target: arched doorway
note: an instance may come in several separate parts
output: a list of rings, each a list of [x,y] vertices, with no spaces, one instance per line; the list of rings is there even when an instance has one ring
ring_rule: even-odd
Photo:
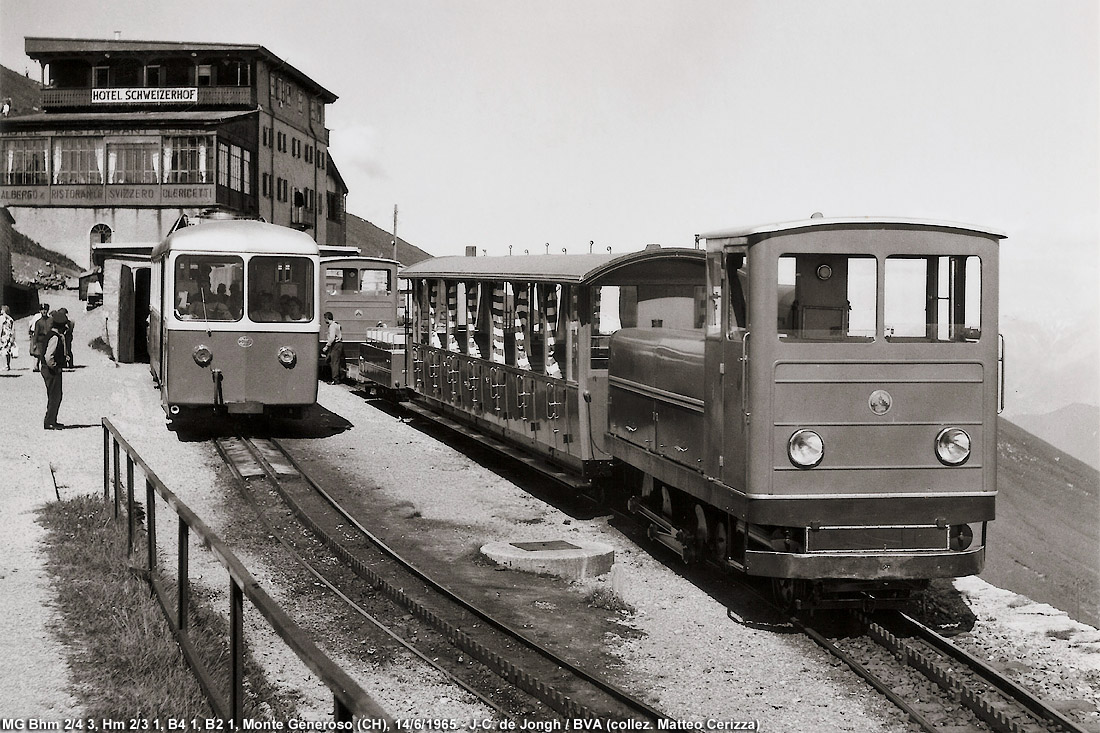
[[[109,225],[101,223],[97,223],[91,229],[89,235],[90,246],[89,251],[89,259],[90,267],[96,267],[95,254],[96,245],[111,243],[113,232]]]

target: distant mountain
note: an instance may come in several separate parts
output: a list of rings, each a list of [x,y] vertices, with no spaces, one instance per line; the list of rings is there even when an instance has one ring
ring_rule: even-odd
[[[346,246],[358,247],[362,256],[389,258],[393,258],[393,235],[366,220],[347,212],[346,217]],[[396,258],[404,267],[432,257],[430,254],[398,237]]]
[[[1043,415],[1072,404],[1100,405],[1100,318],[1094,308],[1082,310],[1072,321],[1049,320],[1040,322],[1011,317],[1002,318],[1000,327],[1005,339],[1006,416],[1014,420],[1019,416]]]
[[[1100,407],[1076,403],[1042,415],[1031,415],[1011,416],[1008,420],[1044,441],[1095,468],[1100,470]]]
[[[12,117],[33,114],[41,111],[41,85],[36,81],[5,67],[0,66],[0,103],[8,102],[6,117]]]

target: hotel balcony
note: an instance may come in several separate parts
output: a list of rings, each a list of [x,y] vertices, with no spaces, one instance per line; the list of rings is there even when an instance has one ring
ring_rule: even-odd
[[[212,107],[238,107],[247,108],[256,106],[256,97],[253,87],[227,87],[198,87],[198,102],[185,106]],[[94,103],[91,100],[91,88],[71,89],[53,89],[47,88],[42,90],[42,109],[56,111],[68,109],[105,107],[111,104]],[[124,106],[131,108],[154,108],[168,106],[162,103],[153,103],[139,104],[131,103]]]

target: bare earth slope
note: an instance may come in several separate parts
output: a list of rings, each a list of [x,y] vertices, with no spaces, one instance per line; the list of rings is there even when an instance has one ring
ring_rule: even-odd
[[[986,566],[980,577],[991,583],[1051,604],[1068,612],[1071,617],[1093,626],[1100,624],[1100,472],[1056,449],[1010,422],[999,420],[998,491],[997,520],[991,524]]]

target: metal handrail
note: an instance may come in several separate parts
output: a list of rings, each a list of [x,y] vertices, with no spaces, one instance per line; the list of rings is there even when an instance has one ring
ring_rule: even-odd
[[[325,654],[256,581],[245,566],[212,530],[164,484],[105,416],[102,420],[104,440],[104,502],[113,499],[116,520],[121,511],[120,448],[125,451],[128,553],[133,556],[135,531],[134,465],[138,466],[145,475],[147,528],[147,579],[182,651],[215,713],[240,725],[243,720],[243,600],[247,597],[272,629],[333,694],[335,720],[342,722],[370,719],[394,724],[392,720],[359,684]],[[226,570],[230,579],[230,675],[228,691],[218,690],[211,674],[202,664],[187,632],[189,593],[189,533],[194,534]],[[158,494],[179,517],[176,609],[171,609],[165,584],[158,571],[154,494]]]

